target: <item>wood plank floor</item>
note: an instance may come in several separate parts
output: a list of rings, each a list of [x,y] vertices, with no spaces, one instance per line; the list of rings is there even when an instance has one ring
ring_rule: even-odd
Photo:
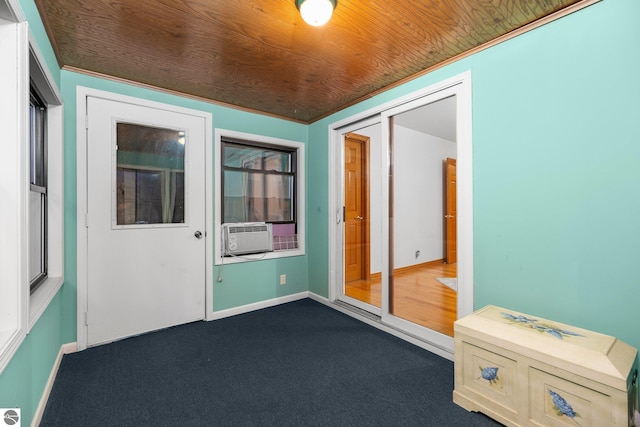
[[[436,278],[453,278],[457,276],[457,264],[446,264],[439,260],[406,268],[396,270],[392,278],[391,293],[392,297],[391,312],[396,316],[444,334],[453,336],[453,323],[457,317],[457,292],[439,282]],[[345,295],[381,308],[381,281],[379,277],[374,277],[370,280],[363,280],[350,282],[345,284]]]

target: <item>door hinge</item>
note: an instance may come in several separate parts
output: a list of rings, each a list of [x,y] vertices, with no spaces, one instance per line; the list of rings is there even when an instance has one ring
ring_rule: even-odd
[[[88,228],[89,225],[88,220],[88,213],[85,213],[84,218],[85,227]]]
[[[88,313],[86,312],[84,312],[84,320],[85,326],[88,326]]]
[[[89,119],[88,115],[85,115],[85,129],[89,130],[88,129],[89,125]]]

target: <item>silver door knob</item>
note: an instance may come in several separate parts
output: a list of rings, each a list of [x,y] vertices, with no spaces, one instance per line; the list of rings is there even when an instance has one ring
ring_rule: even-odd
[[[451,218],[455,218],[455,216],[453,215],[445,215],[444,217],[448,219]]]
[[[358,216],[356,217],[355,218],[355,219],[360,220],[364,219],[363,218],[362,216]]]
[[[194,234],[194,236],[198,239],[200,239],[202,237],[202,233],[200,231],[196,231]]]

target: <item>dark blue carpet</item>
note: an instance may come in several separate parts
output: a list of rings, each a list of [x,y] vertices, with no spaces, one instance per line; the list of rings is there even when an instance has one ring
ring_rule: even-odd
[[[188,324],[124,340],[64,356],[45,411],[41,426],[331,426],[496,426],[501,425],[481,414],[468,412],[452,403],[453,363],[314,301],[306,299],[221,320]]]

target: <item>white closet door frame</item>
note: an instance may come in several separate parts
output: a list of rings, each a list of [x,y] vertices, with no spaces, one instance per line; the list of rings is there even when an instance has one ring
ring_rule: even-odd
[[[466,72],[374,108],[329,125],[329,228],[329,301],[346,300],[340,296],[343,279],[342,238],[341,233],[342,226],[341,215],[343,191],[342,160],[342,134],[353,124],[370,118],[377,115],[381,116],[383,149],[386,150],[383,163],[384,176],[388,176],[389,118],[404,111],[454,95],[457,97],[457,122],[456,127],[458,151],[457,157],[458,185],[458,286],[459,290],[457,310],[459,318],[471,313],[474,309],[473,266],[473,182],[472,159],[472,105],[471,72]],[[426,348],[445,357],[453,359],[453,338],[417,325],[389,314],[389,261],[382,264],[382,307],[380,311],[380,326],[404,338],[417,337],[419,342]],[[382,203],[383,228],[382,233],[382,255],[384,260],[389,260],[389,203]],[[389,181],[385,179],[382,188],[382,200],[389,200]]]

